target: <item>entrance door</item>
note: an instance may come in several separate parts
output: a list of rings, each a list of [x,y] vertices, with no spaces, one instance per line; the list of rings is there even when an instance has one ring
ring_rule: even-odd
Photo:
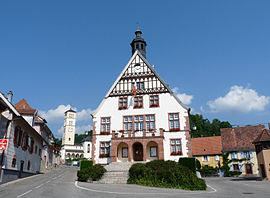
[[[133,146],[133,157],[134,161],[143,161],[143,147],[141,143],[135,143]]]
[[[22,176],[23,169],[24,163],[24,161],[21,161],[19,174],[19,178],[23,177]]]
[[[260,164],[261,171],[261,175],[263,179],[266,178],[266,174],[264,164]]]
[[[246,169],[246,174],[253,174],[252,167],[252,165],[251,164],[247,164],[245,165]]]

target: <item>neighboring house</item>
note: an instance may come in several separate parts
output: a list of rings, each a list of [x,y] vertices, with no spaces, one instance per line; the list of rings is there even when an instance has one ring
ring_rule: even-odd
[[[45,119],[38,115],[38,111],[36,109],[32,109],[28,103],[25,99],[23,99],[16,104],[14,106],[18,112],[22,115],[35,130],[44,138],[43,145],[41,156],[41,166],[40,171],[43,172],[47,170],[52,168],[54,165],[53,160],[54,156],[54,149],[52,145],[54,137],[53,134],[47,125],[47,121]]]
[[[91,157],[92,137],[89,136],[85,138],[79,143],[75,144],[75,136],[76,126],[75,128],[76,122],[76,111],[70,109],[65,112],[64,123],[64,130],[62,138],[61,159],[61,163],[66,163],[64,162],[68,159],[85,158],[89,159],[90,161]]]
[[[221,129],[222,145],[222,151],[225,152],[230,152],[229,159],[235,159],[236,161],[232,162],[230,164],[230,170],[233,171],[241,171],[243,176],[248,175],[259,175],[257,159],[255,149],[255,147],[252,142],[254,141],[263,130],[266,127],[263,125],[259,125],[255,126],[239,127],[231,128],[227,128]],[[237,160],[241,159],[244,161],[238,161]]]
[[[261,134],[257,137],[253,143],[255,144],[257,158],[259,167],[260,177],[263,179],[270,180],[270,130],[264,129]],[[269,126],[270,129],[270,124],[268,124]]]
[[[108,164],[112,162],[121,162],[148,161],[157,159],[172,160],[178,161],[179,157],[186,157],[191,156],[189,117],[189,108],[184,105],[157,73],[152,65],[150,65],[146,59],[146,43],[141,36],[142,32],[137,28],[136,35],[131,44],[132,50],[132,56],[128,63],[124,68],[94,113],[92,113],[93,123],[93,139],[92,158],[95,164]]]
[[[14,107],[11,103],[12,98],[12,94],[10,91],[8,96],[9,102],[1,92],[0,94],[0,108],[1,112],[0,117],[0,139],[4,139],[8,140],[7,148],[0,152],[1,157],[0,160],[0,166],[1,184],[21,177],[26,177],[38,173],[40,170],[40,162],[41,152],[43,145],[44,140],[30,124],[30,119],[25,119]]]
[[[191,141],[192,149],[192,153],[193,157],[196,157],[200,162],[202,166],[219,167],[221,167],[223,162],[222,156],[222,149],[221,136],[213,136],[215,137],[210,137],[192,138]]]

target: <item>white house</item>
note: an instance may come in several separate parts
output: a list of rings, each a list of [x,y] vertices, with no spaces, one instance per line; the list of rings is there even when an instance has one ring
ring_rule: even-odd
[[[0,93],[0,139],[4,139],[8,141],[6,149],[0,151],[0,183],[4,183],[9,181],[14,180],[20,177],[24,177],[32,175],[38,173],[40,170],[41,152],[43,147],[43,143],[44,139],[37,132],[29,123],[29,120],[25,119],[15,108],[11,103],[12,96],[10,95],[13,93],[9,93],[9,102],[2,93]]]
[[[133,55],[116,80],[96,110],[92,115],[93,123],[92,158],[95,164],[108,164],[112,162],[117,162],[148,161],[156,159],[173,160],[177,161],[181,157],[186,157],[191,156],[189,117],[189,108],[184,105],[176,96],[165,82],[161,78],[146,59],[146,43],[141,36],[142,32],[137,28],[135,39],[131,43]]]

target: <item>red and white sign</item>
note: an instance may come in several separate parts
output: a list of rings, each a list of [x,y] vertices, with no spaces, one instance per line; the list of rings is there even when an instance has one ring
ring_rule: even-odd
[[[8,141],[7,139],[0,139],[0,151],[2,151],[6,149]]]

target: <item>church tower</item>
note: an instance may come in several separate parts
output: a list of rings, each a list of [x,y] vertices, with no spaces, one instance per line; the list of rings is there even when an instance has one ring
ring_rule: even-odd
[[[147,45],[143,38],[141,36],[142,33],[140,29],[138,28],[140,27],[138,27],[135,33],[136,37],[132,40],[131,44],[130,44],[132,48],[132,55],[134,54],[137,49],[144,57],[145,59],[146,57],[146,45]]]
[[[71,109],[65,112],[64,125],[64,131],[62,139],[62,145],[74,145],[75,131],[76,113],[77,112]]]

